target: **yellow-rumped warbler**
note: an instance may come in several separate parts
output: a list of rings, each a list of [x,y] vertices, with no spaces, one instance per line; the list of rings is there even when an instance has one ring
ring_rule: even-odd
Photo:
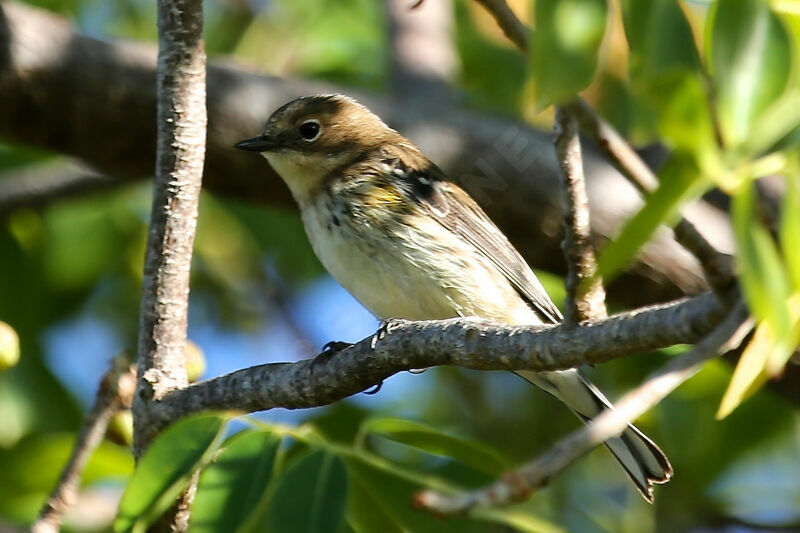
[[[379,319],[427,320],[474,316],[510,324],[559,323],[561,314],[522,257],[476,203],[410,142],[353,99],[336,94],[297,98],[272,113],[261,135],[235,144],[237,148],[261,153],[288,185],[301,210],[303,222],[314,251],[329,273]],[[647,500],[653,501],[652,483],[667,482],[673,471],[664,453],[636,427],[631,425],[619,436],[605,442]],[[518,372],[522,377],[563,401],[584,422],[612,404],[576,369],[556,372]]]

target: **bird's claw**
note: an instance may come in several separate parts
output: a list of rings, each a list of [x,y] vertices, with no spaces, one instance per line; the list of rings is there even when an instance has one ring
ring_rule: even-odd
[[[351,343],[340,341],[330,341],[324,345],[321,352],[318,357],[326,357],[328,358],[333,356],[345,349],[353,345]]]
[[[394,327],[399,323],[394,319],[386,319],[381,321],[377,331],[373,337],[372,342],[372,348],[375,348],[377,341],[383,340],[387,336],[391,334]]]
[[[368,395],[372,395],[376,394],[380,391],[384,383],[383,380],[380,382],[371,389],[363,391],[364,394]]]

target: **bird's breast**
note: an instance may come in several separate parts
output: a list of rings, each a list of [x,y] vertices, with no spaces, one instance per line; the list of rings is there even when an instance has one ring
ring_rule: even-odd
[[[443,319],[459,316],[479,316],[495,320],[518,323],[534,323],[538,321],[535,315],[501,274],[472,248],[433,220],[423,215],[416,216],[406,210],[379,209],[374,206],[367,211],[346,202],[344,198],[321,194],[315,201],[302,207],[302,217],[311,245],[322,264],[339,283],[378,318],[403,318],[413,320]]]

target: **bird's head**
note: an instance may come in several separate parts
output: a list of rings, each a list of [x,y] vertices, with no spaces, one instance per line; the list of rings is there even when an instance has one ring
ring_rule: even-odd
[[[369,110],[351,98],[341,95],[318,95],[298,98],[277,109],[268,120],[263,131],[259,136],[238,142],[235,147],[243,150],[260,152],[288,185],[298,201],[303,202],[320,184],[329,173],[355,160],[398,135]]]

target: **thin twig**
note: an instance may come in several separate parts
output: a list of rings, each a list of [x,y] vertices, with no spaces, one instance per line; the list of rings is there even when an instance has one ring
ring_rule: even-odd
[[[594,138],[600,148],[630,182],[646,197],[658,187],[658,178],[625,139],[609,124],[596,114],[589,104],[579,98],[566,106],[576,118],[582,130]],[[681,218],[674,227],[674,234],[677,241],[697,258],[711,287],[721,293],[726,292],[735,278],[731,257],[717,250],[697,229],[694,225],[685,218]]]
[[[708,360],[736,347],[751,329],[752,323],[748,318],[746,307],[740,301],[726,319],[712,332],[687,353],[673,359],[652,377],[622,398],[613,410],[606,410],[585,426],[557,442],[548,452],[488,487],[458,494],[444,494],[429,490],[418,493],[414,500],[417,505],[440,515],[451,515],[463,513],[477,506],[500,506],[526,499],[533,492],[542,487],[577,459],[608,439],[620,434],[629,424],[659,402],[698,371]]]
[[[210,409],[250,412],[280,407],[294,409],[326,405],[370,388],[398,372],[440,365],[452,365],[481,370],[555,370],[607,361],[613,358],[629,356],[680,343],[695,343],[711,331],[727,315],[727,309],[712,292],[687,300],[621,314],[600,321],[585,323],[578,326],[516,326],[469,318],[417,322],[393,321],[378,335],[368,337],[353,345],[336,353],[324,353],[313,359],[290,363],[272,363],[240,370],[174,391],[152,406],[152,422],[157,429],[187,414]]]
[[[102,378],[94,403],[85,418],[73,449],[56,485],[30,529],[31,533],[58,533],[64,515],[77,499],[81,477],[88,461],[103,439],[110,419],[117,410],[131,403],[135,386],[135,368],[131,363],[130,353],[123,352],[112,359],[111,366]]]
[[[155,434],[148,416],[149,403],[164,397],[169,391],[187,386],[184,351],[186,336],[190,269],[205,151],[206,131],[205,54],[202,36],[202,4],[188,0],[160,0],[158,6],[159,48],[158,71],[158,130],[156,174],[144,272],[138,343],[138,387],[133,407],[134,421],[134,454],[138,458]]]
[[[509,40],[518,48],[523,52],[527,52],[529,44],[529,37],[530,30],[519,19],[504,0],[477,0],[495,19],[498,25]]]
[[[596,276],[597,268],[595,253],[591,240],[590,214],[584,176],[580,142],[575,122],[569,111],[562,107],[556,107],[555,128],[557,132],[555,143],[556,151],[564,182],[563,186],[565,203],[565,233],[562,247],[567,261],[567,274],[565,281],[567,296],[565,307],[565,323],[574,325],[584,321],[601,319],[607,316],[605,301],[605,291],[600,277]]]

